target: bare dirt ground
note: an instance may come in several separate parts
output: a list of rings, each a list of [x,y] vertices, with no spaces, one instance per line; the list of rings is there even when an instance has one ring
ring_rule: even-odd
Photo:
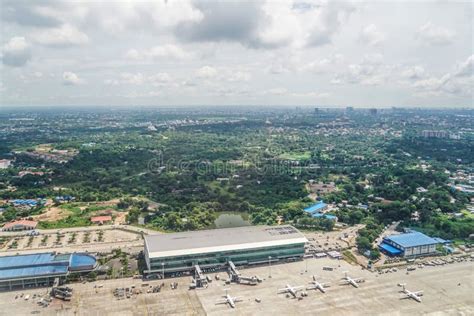
[[[49,206],[44,213],[37,215],[32,216],[35,221],[57,221],[65,218],[72,214],[73,213],[69,210],[54,206]]]
[[[115,212],[115,217],[116,215],[114,222],[115,225],[121,225],[126,224],[126,217],[128,213],[129,212]]]

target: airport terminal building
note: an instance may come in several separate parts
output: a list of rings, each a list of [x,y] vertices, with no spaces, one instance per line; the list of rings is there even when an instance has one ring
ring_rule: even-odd
[[[231,228],[145,236],[145,256],[147,267],[146,274],[159,273],[168,273],[192,270],[197,263],[202,268],[224,266],[229,260],[238,265],[247,265],[280,261],[300,259],[304,256],[306,239],[302,233],[292,226],[286,225],[282,226],[250,226]]]
[[[51,286],[56,278],[60,283],[65,280],[66,276],[70,273],[77,272],[87,272],[96,268],[97,264],[96,258],[90,254],[80,253],[66,254],[44,253],[35,254],[8,256],[4,256],[0,257],[0,290],[10,290],[24,288],[43,286]]]

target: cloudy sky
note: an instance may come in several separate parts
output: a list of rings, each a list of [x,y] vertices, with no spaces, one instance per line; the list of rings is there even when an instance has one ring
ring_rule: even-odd
[[[473,107],[474,65],[473,46],[473,2],[435,1],[289,1],[221,2],[177,0],[139,2],[128,1],[97,3],[92,1],[80,2],[0,0],[0,105],[291,105],[385,107],[394,106]]]

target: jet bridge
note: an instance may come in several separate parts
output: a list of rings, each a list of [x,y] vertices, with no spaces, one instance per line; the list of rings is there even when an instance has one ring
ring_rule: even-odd
[[[196,286],[197,287],[202,287],[207,284],[207,280],[198,264],[197,263],[194,267],[195,273],[194,278]]]
[[[240,272],[238,270],[235,265],[232,261],[228,261],[228,272],[230,276],[231,282],[239,283],[240,284],[255,285],[261,281],[258,277],[254,276],[250,277],[242,276]]]
[[[241,275],[239,271],[237,269],[235,265],[232,261],[228,261],[228,271],[230,275],[231,279],[232,282],[239,283],[240,281]]]

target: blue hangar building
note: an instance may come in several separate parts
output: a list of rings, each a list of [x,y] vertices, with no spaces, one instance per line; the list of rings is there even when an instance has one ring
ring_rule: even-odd
[[[338,221],[337,216],[329,214],[321,213],[328,209],[328,205],[322,201],[318,201],[318,202],[307,207],[303,209],[303,211],[309,213],[312,217],[319,218],[324,218],[329,219],[334,221]]]
[[[438,238],[432,238],[420,232],[412,231],[414,232],[405,233],[396,235],[392,235],[385,237],[379,247],[381,251],[391,256],[413,257],[420,256],[432,255],[437,253],[436,246],[440,244],[447,242]]]
[[[318,201],[318,202],[309,206],[304,209],[304,211],[313,214],[318,213],[324,211],[328,208],[328,205],[322,201]]]
[[[61,284],[65,279],[69,273],[78,272],[76,273],[93,271],[97,266],[97,261],[95,257],[89,254],[83,253],[63,254],[45,253],[35,254],[8,256],[0,257],[0,291],[52,285],[57,278]]]

